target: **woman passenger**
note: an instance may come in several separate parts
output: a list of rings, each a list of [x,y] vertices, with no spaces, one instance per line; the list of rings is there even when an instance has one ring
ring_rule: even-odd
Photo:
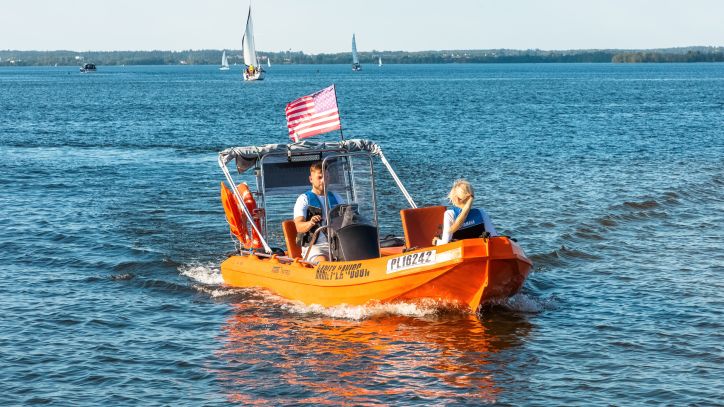
[[[441,238],[433,237],[432,245],[440,245],[448,243],[454,238],[457,239],[474,238],[483,236],[486,232],[493,236],[497,236],[497,233],[488,214],[482,208],[473,208],[474,196],[473,188],[469,182],[462,179],[460,179],[454,182],[453,186],[448,195],[449,200],[453,204],[453,208],[448,210],[444,214],[443,229]]]

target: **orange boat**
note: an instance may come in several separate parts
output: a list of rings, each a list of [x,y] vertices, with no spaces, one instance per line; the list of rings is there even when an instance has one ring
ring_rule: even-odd
[[[222,183],[222,200],[237,249],[220,267],[225,284],[235,287],[262,287],[288,299],[325,306],[358,305],[374,302],[433,300],[456,304],[476,312],[481,304],[508,298],[518,292],[533,265],[516,242],[505,236],[467,238],[438,246],[431,246],[432,238],[441,231],[445,206],[435,206],[418,208],[377,145],[367,140],[347,140],[329,143],[304,141],[292,144],[231,148],[220,152],[219,163],[231,188]],[[293,220],[273,219],[272,210],[277,209],[289,212],[292,204],[276,197],[294,198],[309,189],[309,164],[321,160],[325,182],[325,197],[331,192],[343,198],[344,203],[333,207],[326,201],[325,224],[314,234],[325,233],[329,239],[331,260],[314,264],[306,260],[296,240],[296,230]],[[404,238],[380,240],[377,217],[373,158],[380,158],[411,207],[400,211]],[[239,173],[256,179],[257,191],[250,191],[247,182],[237,186],[226,167],[234,159]],[[286,250],[271,247],[267,239],[283,235]],[[281,225],[280,235],[269,226]]]

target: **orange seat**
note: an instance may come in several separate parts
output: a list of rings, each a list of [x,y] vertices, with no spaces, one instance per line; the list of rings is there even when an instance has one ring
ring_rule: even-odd
[[[296,243],[296,237],[297,235],[296,226],[293,220],[284,220],[282,224],[283,231],[287,248],[287,256],[294,258],[302,258],[302,253],[301,249]]]
[[[407,248],[416,247],[427,247],[431,246],[433,237],[441,235],[442,229],[444,212],[448,209],[444,206],[432,206],[430,207],[404,209],[400,211],[405,240]]]
[[[380,255],[383,257],[393,255],[402,254],[405,247],[403,246],[391,246],[393,247],[388,247],[380,248]]]

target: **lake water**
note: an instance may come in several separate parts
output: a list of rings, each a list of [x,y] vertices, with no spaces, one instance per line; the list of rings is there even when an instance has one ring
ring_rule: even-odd
[[[386,65],[352,73],[349,66],[273,66],[264,82],[242,83],[238,66],[225,73],[212,66],[100,67],[96,74],[79,74],[77,67],[0,68],[0,320],[0,392],[3,404],[102,405],[466,405],[549,405],[722,404],[724,381],[724,64],[514,64],[506,65]],[[219,199],[217,152],[227,147],[287,141],[284,104],[335,82],[346,138],[369,138],[379,143],[418,205],[441,204],[453,180],[464,175],[475,187],[478,202],[489,212],[499,232],[515,236],[536,265],[520,294],[481,315],[471,315],[432,304],[326,308],[301,306],[260,291],[224,288],[218,265],[233,248]],[[379,172],[380,218],[387,232],[400,234],[398,211],[406,204],[387,176]]]

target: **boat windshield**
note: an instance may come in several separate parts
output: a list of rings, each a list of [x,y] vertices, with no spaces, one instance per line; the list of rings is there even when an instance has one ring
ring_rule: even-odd
[[[372,157],[365,153],[332,154],[324,160],[323,165],[325,172],[325,185],[327,193],[331,192],[344,198],[344,204],[350,205],[353,209],[356,217],[368,224],[378,227],[377,218],[375,187]],[[330,211],[334,209],[327,205]],[[327,215],[327,219],[333,218]]]
[[[337,151],[316,151],[301,155],[273,154],[264,155],[261,159],[256,174],[259,191],[256,195],[257,203],[265,211],[264,228],[270,240],[276,243],[282,241],[281,228],[276,226],[285,220],[292,219],[294,205],[298,196],[310,190],[310,166],[315,162],[322,162],[325,175],[325,187],[327,191],[333,193],[346,204],[352,204],[360,217],[365,219],[367,223],[377,227],[377,218],[374,188],[374,179],[372,157],[368,152],[344,153]],[[328,211],[334,209],[326,203]]]

